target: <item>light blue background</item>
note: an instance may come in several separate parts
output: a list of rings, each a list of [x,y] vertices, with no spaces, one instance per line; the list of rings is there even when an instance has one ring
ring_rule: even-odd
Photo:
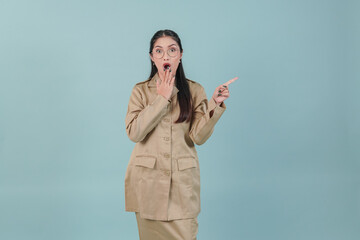
[[[199,240],[241,239],[250,240],[360,240],[360,150],[360,87],[359,79],[360,1],[293,0],[193,1],[119,1],[112,0],[88,1],[9,1],[0,2],[0,239],[7,240],[30,239],[43,240],[93,240],[138,239],[135,215],[124,211],[124,175],[134,143],[127,138],[124,121],[131,90],[135,83],[146,80],[150,72],[148,50],[151,37],[158,30],[167,28],[176,31],[182,40],[184,50],[183,61],[186,77],[203,84],[209,97],[217,86],[236,76],[238,80],[230,86],[230,98],[226,100],[227,110],[219,121],[211,138],[203,146],[197,146],[201,170],[201,196],[202,210],[199,216]]]

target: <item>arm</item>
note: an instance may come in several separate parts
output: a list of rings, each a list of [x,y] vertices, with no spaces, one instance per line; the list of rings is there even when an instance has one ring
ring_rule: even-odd
[[[171,102],[161,95],[157,95],[153,102],[144,107],[141,93],[139,88],[135,85],[132,91],[129,102],[126,116],[125,121],[127,134],[130,140],[134,142],[138,142],[143,140],[150,131],[159,123],[162,118],[167,112],[167,107]]]
[[[215,125],[221,116],[224,112],[226,108],[224,101],[218,106],[212,97],[208,102],[204,88],[201,86],[197,93],[197,94],[194,98],[194,113],[189,135],[193,142],[198,145],[202,145],[212,134],[214,130]]]

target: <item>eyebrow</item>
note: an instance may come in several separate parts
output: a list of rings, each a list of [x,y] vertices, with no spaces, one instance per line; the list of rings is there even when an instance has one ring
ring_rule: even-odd
[[[177,45],[176,44],[172,44],[167,47],[169,47],[173,45]],[[158,47],[163,48],[161,46],[156,46],[154,47]]]

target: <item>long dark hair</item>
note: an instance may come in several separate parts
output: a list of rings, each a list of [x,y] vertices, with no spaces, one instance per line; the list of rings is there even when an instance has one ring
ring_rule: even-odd
[[[192,106],[191,95],[188,83],[186,78],[181,60],[178,66],[175,77],[176,81],[176,86],[179,90],[177,95],[177,99],[179,103],[180,109],[180,113],[179,118],[174,123],[180,123],[185,121],[188,122],[191,120],[192,114]],[[171,37],[175,41],[176,41],[180,48],[181,54],[183,51],[181,41],[179,37],[175,32],[171,30],[166,29],[164,30],[160,30],[155,33],[150,42],[150,48],[149,53],[152,54],[152,50],[157,39],[167,36]],[[157,66],[153,65],[151,60],[151,72],[149,78],[151,79],[158,71]]]

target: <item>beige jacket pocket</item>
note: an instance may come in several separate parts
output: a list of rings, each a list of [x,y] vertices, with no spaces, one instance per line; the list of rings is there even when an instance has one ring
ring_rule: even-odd
[[[195,168],[196,166],[195,158],[193,157],[181,157],[180,159],[179,157],[177,161],[178,165],[178,170],[180,171],[191,168]]]
[[[146,167],[147,168],[152,168],[150,169],[154,168],[156,161],[156,157],[152,156],[137,156],[135,161],[135,165],[138,166]]]
[[[138,169],[139,177],[139,181],[137,186],[139,207],[142,217],[156,216],[167,211],[167,207],[169,184],[170,182],[167,176],[164,176],[160,170],[155,169],[155,166],[157,159],[156,157],[146,156],[137,156],[135,162],[136,168]]]

